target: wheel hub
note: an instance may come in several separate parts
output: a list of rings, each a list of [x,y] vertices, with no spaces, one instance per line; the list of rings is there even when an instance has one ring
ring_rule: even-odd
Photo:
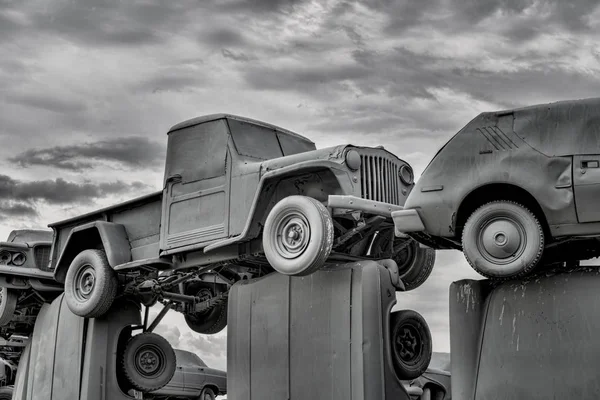
[[[493,257],[499,259],[505,259],[511,257],[522,247],[524,236],[515,222],[509,219],[502,218],[490,222],[481,230],[480,237],[480,241],[484,250]]]
[[[150,351],[144,351],[140,356],[139,364],[142,369],[146,372],[150,373],[154,372],[157,368],[158,364],[158,357],[154,352]]]
[[[278,253],[283,257],[289,259],[295,258],[301,255],[307,247],[310,237],[310,230],[308,222],[303,215],[296,213],[292,213],[281,220],[277,226],[276,232],[277,236],[275,247]]]
[[[75,282],[74,294],[78,301],[85,301],[89,298],[93,291],[95,286],[95,273],[94,268],[90,265],[86,265],[79,271],[76,277]]]
[[[142,375],[148,377],[157,376],[164,368],[164,357],[161,351],[151,345],[145,345],[136,352],[135,359],[135,369]]]
[[[414,360],[418,355],[419,351],[419,343],[418,334],[412,326],[406,326],[402,328],[402,332],[396,337],[397,350],[398,354],[402,360],[406,362],[410,362]]]

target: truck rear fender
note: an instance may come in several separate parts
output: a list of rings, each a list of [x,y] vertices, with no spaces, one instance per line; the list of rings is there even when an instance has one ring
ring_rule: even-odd
[[[131,261],[131,249],[125,228],[122,224],[118,224],[104,221],[95,221],[75,228],[69,233],[65,246],[58,259],[55,272],[55,279],[59,282],[64,283],[68,267],[76,256],[81,252],[88,249],[101,249],[105,251],[109,264],[113,268],[121,264]]]

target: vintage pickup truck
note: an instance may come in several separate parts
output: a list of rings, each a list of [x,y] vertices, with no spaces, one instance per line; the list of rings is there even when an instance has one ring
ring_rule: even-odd
[[[184,313],[187,324],[198,333],[211,334],[221,331],[227,324],[227,299],[229,287],[237,281],[276,271],[288,275],[307,275],[330,263],[352,260],[393,259],[407,291],[419,286],[431,272],[435,259],[435,250],[420,245],[411,238],[395,238],[391,212],[401,209],[414,184],[410,165],[384,149],[345,145],[317,150],[313,142],[295,133],[266,123],[227,114],[220,114],[191,119],[169,129],[163,191],[50,225],[54,232],[48,270],[64,288],[66,303],[74,314],[89,318],[102,316],[118,296],[135,296],[147,307],[162,301],[166,308]]]

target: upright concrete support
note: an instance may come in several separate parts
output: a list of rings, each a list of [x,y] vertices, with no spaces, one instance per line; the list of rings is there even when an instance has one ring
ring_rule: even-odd
[[[297,400],[310,399],[345,400],[409,400],[408,394],[394,372],[389,344],[389,313],[397,301],[388,270],[374,262],[360,262],[324,269],[305,277],[290,277],[279,274],[271,274],[262,278],[240,282],[233,286],[229,299],[228,322],[228,400]]]

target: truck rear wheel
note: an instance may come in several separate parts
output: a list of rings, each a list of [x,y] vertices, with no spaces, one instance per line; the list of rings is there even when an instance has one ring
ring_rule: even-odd
[[[424,283],[431,274],[436,260],[436,253],[434,249],[427,247],[421,247],[418,241],[411,238],[395,238],[393,229],[380,232],[373,244],[371,252],[376,259],[390,258],[397,263],[400,277],[407,291],[416,289]],[[390,243],[393,239],[393,252],[390,252]]]
[[[10,323],[14,315],[16,308],[18,297],[18,295],[16,291],[9,289],[3,286],[0,290],[0,326],[5,326]]]
[[[130,338],[123,353],[122,362],[124,374],[130,384],[137,390],[144,392],[149,392],[157,390],[166,385],[172,378],[176,369],[176,355],[172,347],[166,339],[159,335],[152,333],[142,333]]]
[[[431,360],[432,352],[432,341],[430,329],[424,318],[418,312],[411,310],[402,310],[391,313],[390,318],[390,330],[391,352],[393,362],[396,373],[399,379],[404,380],[414,379],[422,375],[428,367]]]
[[[70,265],[66,275],[65,284],[65,299],[70,310],[76,315],[87,318],[95,318],[104,315],[110,308],[116,296],[118,284],[115,273],[108,263],[105,252],[101,250],[88,249],[78,254]]]
[[[227,310],[228,304],[225,299],[222,303],[215,306],[208,310],[196,313],[185,314],[184,318],[189,328],[198,333],[203,334],[215,334],[223,330],[227,324]],[[199,297],[204,300],[212,298],[218,293],[212,285],[200,283],[192,283],[186,287],[185,294]]]
[[[530,211],[520,204],[508,201],[493,201],[482,206],[472,213],[464,226],[462,238],[463,252],[470,265],[480,274],[489,278],[506,279],[525,275],[535,268],[542,256],[544,249],[544,233],[538,218]]]
[[[332,250],[334,236],[333,221],[327,209],[321,202],[309,197],[296,195],[287,197],[277,203],[267,217],[264,228],[262,241],[265,255],[271,266],[278,272],[286,275],[299,276],[308,275],[323,267]]]

